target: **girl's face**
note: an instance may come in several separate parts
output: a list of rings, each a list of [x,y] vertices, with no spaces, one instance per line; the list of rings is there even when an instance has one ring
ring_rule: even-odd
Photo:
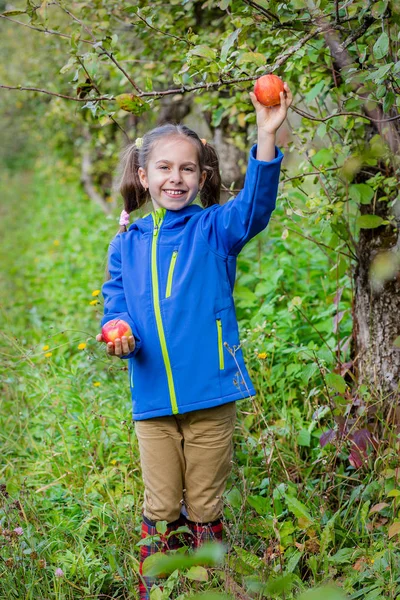
[[[174,136],[159,140],[154,146],[150,154],[146,170],[139,166],[138,173],[142,185],[149,190],[155,211],[161,207],[171,210],[179,210],[193,202],[206,179],[206,171],[200,172],[196,145],[184,136]]]

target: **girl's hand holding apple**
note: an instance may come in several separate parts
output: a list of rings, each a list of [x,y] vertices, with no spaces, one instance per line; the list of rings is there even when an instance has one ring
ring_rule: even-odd
[[[116,356],[120,357],[124,355],[128,354],[134,350],[135,346],[135,340],[134,336],[128,336],[130,337],[123,336],[120,338],[116,338],[114,342],[107,342],[103,338],[101,333],[96,336],[96,340],[99,342],[103,342],[107,344],[107,353],[111,356]]]
[[[257,126],[259,131],[267,135],[274,135],[285,119],[287,114],[287,111],[293,100],[288,84],[283,81],[283,89],[279,94],[280,103],[269,106],[262,104],[257,98],[256,93],[250,92],[251,100],[256,111]],[[263,96],[259,92],[259,98],[263,100]],[[254,91],[257,91],[256,86]]]
[[[107,322],[102,328],[101,333],[96,336],[96,341],[107,343],[107,353],[110,355],[114,355],[120,357],[133,351],[135,347],[135,340],[130,327],[123,319],[115,319]]]

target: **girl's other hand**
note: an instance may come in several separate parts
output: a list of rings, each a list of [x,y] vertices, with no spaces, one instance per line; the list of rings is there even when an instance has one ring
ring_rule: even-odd
[[[286,91],[280,93],[280,105],[270,107],[266,107],[258,101],[254,93],[255,92],[250,92],[250,97],[256,112],[257,125],[259,132],[271,135],[274,135],[285,119],[287,114],[287,111],[292,102],[293,98],[288,85],[285,81],[284,83],[284,90]]]
[[[134,336],[122,336],[121,339],[117,338],[114,343],[110,342],[107,343],[107,353],[111,356],[116,356],[120,357],[130,353],[134,350],[135,346],[135,340]],[[101,333],[96,336],[96,341],[106,343]]]

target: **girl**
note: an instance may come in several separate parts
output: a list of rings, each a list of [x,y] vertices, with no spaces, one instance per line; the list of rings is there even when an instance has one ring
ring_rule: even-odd
[[[170,124],[155,128],[125,150],[122,162],[123,171],[120,189],[126,208],[121,214],[121,230],[110,243],[108,260],[110,279],[103,284],[104,310],[102,325],[116,317],[130,324],[133,335],[107,344],[107,353],[128,360],[130,388],[144,484],[142,538],[156,534],[156,521],[164,520],[168,522],[167,535],[183,523],[190,529],[193,548],[210,539],[222,540],[222,497],[231,468],[233,431],[235,424],[237,400],[256,394],[244,363],[232,294],[235,280],[236,259],[243,246],[266,226],[275,207],[282,153],[275,145],[275,134],[285,118],[293,98],[286,83],[278,106],[266,108],[250,93],[257,117],[258,141],[251,149],[244,188],[232,201],[219,205],[220,177],[217,157],[213,147],[186,126]],[[142,576],[144,558],[157,551],[179,547],[178,535],[172,535],[168,540],[141,546],[139,597],[148,600],[153,579]],[[154,209],[133,223],[126,232],[127,217],[150,198]],[[202,206],[192,204],[199,193]],[[100,333],[96,339],[103,341]]]

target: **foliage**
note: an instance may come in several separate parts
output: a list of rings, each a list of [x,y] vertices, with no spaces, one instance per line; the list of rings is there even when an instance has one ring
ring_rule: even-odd
[[[23,177],[8,175],[2,218],[2,408],[1,414],[2,460],[0,523],[0,591],[5,599],[17,597],[57,597],[57,593],[72,598],[106,595],[128,599],[136,585],[143,492],[136,439],[133,433],[125,368],[121,361],[106,358],[95,338],[101,313],[98,296],[108,241],[117,230],[117,218],[105,219],[97,207],[87,202],[64,165],[50,160]],[[235,462],[224,500],[228,547],[223,565],[206,568],[175,556],[174,569],[166,580],[169,597],[186,597],[197,590],[236,596],[241,589],[259,597],[296,598],[310,588],[337,582],[350,597],[397,597],[400,569],[396,547],[398,536],[398,442],[383,443],[378,454],[369,447],[366,462],[357,468],[349,463],[351,444],[342,436],[322,446],[319,439],[332,425],[331,399],[339,396],[335,379],[326,381],[338,356],[332,349],[339,339],[348,337],[351,321],[348,309],[351,298],[345,272],[337,279],[337,251],[317,250],[310,239],[292,234],[282,240],[286,216],[279,205],[268,230],[249,243],[240,255],[236,295],[245,356],[258,391],[256,398],[240,401],[235,446]],[[367,389],[361,391],[364,402],[380,407]],[[241,291],[247,279],[255,297],[244,298]],[[315,224],[301,230],[308,237],[317,235]],[[6,200],[20,190],[20,206]],[[22,210],[31,217],[13,226]],[[345,312],[341,322],[334,321],[337,308]],[[363,416],[361,403],[354,414],[360,422]],[[347,362],[349,352],[341,349],[341,362]],[[291,254],[297,257],[297,270],[292,270]],[[339,299],[336,287],[345,288]],[[248,264],[259,265],[250,272]]]
[[[219,0],[127,3],[123,0],[37,3],[16,0],[11,7],[1,2],[1,83],[17,89],[1,89],[0,103],[5,124],[0,158],[6,168],[1,210],[2,243],[1,334],[3,338],[0,428],[2,451],[0,510],[0,591],[3,598],[132,597],[138,570],[137,548],[143,491],[124,364],[107,358],[95,340],[101,312],[98,296],[108,242],[117,229],[117,217],[104,218],[79,187],[82,149],[89,145],[95,162],[92,178],[107,198],[112,194],[110,175],[117,165],[119,146],[156,124],[166,104],[179,105],[190,95],[191,119],[209,126],[211,139],[217,130],[244,152],[255,139],[255,118],[248,94],[256,77],[271,69],[287,81],[296,96],[292,114],[279,142],[286,154],[278,203],[268,230],[246,246],[239,258],[235,297],[243,347],[258,396],[241,401],[235,441],[235,462],[224,502],[229,546],[222,566],[206,567],[172,555],[174,569],[167,579],[165,593],[154,589],[154,598],[225,597],[340,598],[339,590],[325,587],[333,583],[351,598],[399,598],[399,440],[383,413],[385,398],[371,385],[356,385],[350,351],[354,294],[352,284],[360,235],[380,235],[388,248],[398,230],[398,162],[390,142],[398,135],[399,80],[399,11],[397,2],[298,2]],[[370,274],[377,288],[395,276],[398,263],[395,253],[377,255]],[[19,55],[21,34],[24,38],[24,60]]]

